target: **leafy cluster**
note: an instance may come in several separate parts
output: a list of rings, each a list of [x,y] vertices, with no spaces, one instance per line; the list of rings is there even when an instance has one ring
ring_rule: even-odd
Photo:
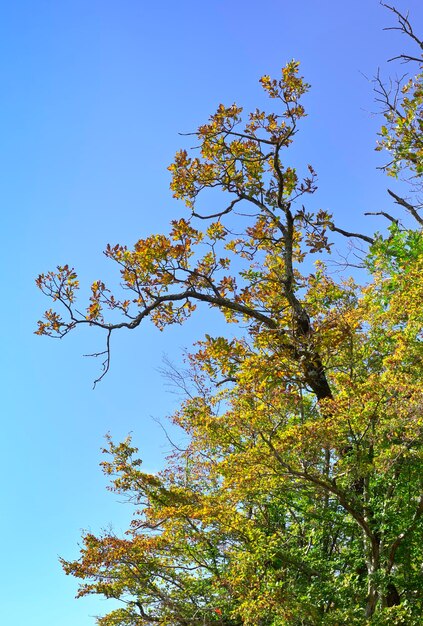
[[[423,74],[418,74],[413,78],[408,80],[401,88],[401,108],[392,105],[385,113],[386,125],[382,126],[381,133],[380,149],[387,149],[393,157],[387,168],[389,174],[396,175],[406,167],[411,169],[417,175],[423,174],[423,142],[422,138],[423,124],[423,93],[422,84]]]
[[[423,142],[422,138],[423,122],[423,42],[415,33],[407,15],[403,15],[393,7],[383,4],[397,16],[399,25],[390,30],[398,30],[409,38],[418,48],[419,55],[402,54],[390,60],[399,59],[404,63],[411,62],[418,65],[418,70],[415,76],[410,77],[404,82],[405,75],[388,86],[383,83],[378,75],[376,81],[376,88],[377,100],[382,103],[385,122],[381,129],[379,142],[377,150],[386,150],[391,156],[391,160],[385,167],[388,174],[395,177],[401,172],[407,171],[418,178],[423,174]]]
[[[90,582],[79,593],[98,593],[126,601],[126,607],[99,620],[99,624],[265,624],[272,625],[366,623],[365,609],[372,587],[377,595],[371,624],[418,624],[421,611],[422,514],[421,483],[422,468],[421,445],[423,430],[421,376],[421,339],[422,257],[397,276],[395,290],[387,289],[384,273],[359,293],[353,284],[338,286],[328,279],[313,279],[305,297],[317,320],[314,339],[324,359],[333,397],[316,402],[297,363],[277,338],[266,332],[236,340],[207,337],[190,358],[192,371],[190,395],[173,419],[191,437],[188,447],[174,454],[164,472],[154,476],[143,473],[130,441],[116,445],[109,441],[104,469],[112,478],[112,489],[134,501],[136,512],[127,538],[85,536],[80,560],[65,563],[65,571]]]
[[[309,87],[299,75],[298,62],[290,62],[277,80],[265,75],[260,82],[278,112],[254,111],[245,117],[240,106],[222,106],[195,132],[199,153],[192,159],[185,150],[178,152],[170,169],[174,196],[184,200],[192,215],[173,222],[169,235],[155,235],[138,241],[132,250],[120,245],[108,246],[105,254],[120,267],[124,298],[113,295],[102,280],[95,281],[85,314],[79,313],[74,304],[78,283],[74,270],[66,266],[37,278],[40,289],[65,309],[65,317],[49,309],[36,332],[61,337],[82,324],[103,328],[107,333],[106,370],[108,365],[110,335],[123,327],[134,329],[148,317],[160,328],[184,321],[201,303],[219,310],[240,330],[231,338],[207,334],[188,358],[188,372],[171,374],[187,396],[172,420],[187,434],[188,446],[175,449],[165,469],[156,475],[145,473],[130,440],[115,444],[109,437],[103,470],[111,479],[111,489],[133,502],[135,515],[125,536],[84,534],[79,560],[62,562],[66,572],[82,580],[79,595],[96,594],[120,600],[123,607],[97,619],[99,626],[178,626],[218,624],[229,626],[417,625],[421,621],[423,544],[422,447],[423,428],[422,353],[423,248],[421,231],[403,228],[395,219],[385,237],[350,233],[338,227],[327,212],[310,213],[303,205],[316,188],[316,174],[309,164],[301,175],[286,156],[305,111],[301,99]],[[367,281],[359,285],[351,278],[338,281],[314,255],[331,250],[330,232],[360,239],[371,246],[365,262]],[[421,174],[423,155],[390,113],[382,145],[395,155],[391,173],[397,173],[406,153],[416,174]],[[407,88],[402,104],[409,129],[419,129],[420,81]],[[206,216],[198,207],[198,199],[209,189],[224,205]],[[395,199],[421,224],[418,208],[393,193]]]

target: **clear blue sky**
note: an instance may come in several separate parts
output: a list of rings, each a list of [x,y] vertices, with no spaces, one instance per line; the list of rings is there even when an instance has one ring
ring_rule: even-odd
[[[1,281],[3,293],[1,315],[2,443],[3,486],[1,519],[0,622],[9,626],[87,626],[94,623],[92,615],[108,610],[104,601],[93,599],[74,601],[76,583],[63,575],[56,557],[75,558],[81,527],[95,532],[112,524],[117,532],[125,528],[130,510],[109,493],[98,466],[103,435],[109,430],[117,440],[132,431],[149,471],[158,470],[169,447],[153,418],[164,418],[175,406],[176,398],[168,393],[158,371],[164,352],[177,362],[182,349],[201,336],[202,321],[198,315],[188,325],[161,333],[149,324],[135,332],[115,337],[112,368],[105,381],[91,391],[100,364],[80,356],[103,345],[96,333],[80,332],[60,342],[34,336],[36,321],[48,304],[34,287],[34,276],[61,263],[73,263],[86,283],[113,271],[101,253],[107,243],[132,243],[149,232],[162,231],[173,217],[184,213],[184,206],[171,198],[167,166],[184,140],[177,132],[194,130],[221,102],[255,107],[262,95],[256,80],[264,73],[276,74],[287,60],[296,57],[313,89],[307,100],[308,113],[295,153],[299,163],[311,162],[319,174],[320,188],[315,203],[334,212],[346,227],[374,228],[377,222],[362,224],[362,212],[391,207],[385,192],[388,181],[376,168],[382,157],[373,151],[380,119],[375,118],[371,84],[366,80],[381,66],[386,72],[401,68],[386,68],[385,59],[403,51],[407,42],[396,33],[381,31],[394,20],[375,0],[336,1],[236,0],[143,2],[132,0],[18,0],[0,3],[0,147]],[[398,9],[410,9],[416,29],[423,34],[423,6],[420,0],[396,0]]]

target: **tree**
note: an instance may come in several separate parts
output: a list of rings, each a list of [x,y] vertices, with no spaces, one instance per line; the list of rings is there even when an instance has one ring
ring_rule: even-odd
[[[418,63],[418,74],[404,81],[405,76],[395,81],[390,81],[388,85],[384,83],[378,75],[375,81],[376,85],[375,90],[378,102],[382,104],[385,123],[381,130],[378,150],[386,150],[391,155],[391,159],[384,168],[389,175],[395,177],[404,172],[411,174],[411,184],[421,191],[421,182],[423,155],[422,130],[423,120],[422,61],[423,41],[417,36],[407,15],[402,14],[392,6],[382,3],[387,8],[393,12],[398,18],[398,25],[386,30],[398,30],[402,34],[408,37],[418,48],[420,57],[409,54],[401,54],[390,60],[400,59],[404,63]],[[408,202],[389,191],[395,201],[409,211],[422,227],[423,220],[412,203]]]
[[[104,471],[112,477],[112,488],[135,502],[136,514],[126,537],[85,535],[80,560],[63,563],[66,572],[84,580],[79,595],[94,593],[123,600],[125,607],[97,620],[101,626],[163,624],[181,625],[217,623],[231,625],[419,624],[422,608],[421,583],[423,503],[421,477],[422,406],[421,369],[422,234],[393,219],[386,237],[345,232],[327,212],[309,213],[302,203],[316,190],[315,172],[309,164],[301,173],[289,163],[289,149],[305,111],[301,100],[308,87],[293,60],[283,69],[280,80],[262,76],[261,85],[277,107],[277,113],[254,110],[242,121],[242,108],[221,106],[195,134],[200,156],[191,159],[185,150],[178,152],[170,168],[174,195],[184,200],[192,217],[173,221],[170,235],[155,235],[139,241],[132,251],[123,246],[107,246],[106,255],[120,266],[123,286],[130,297],[122,300],[110,292],[103,281],[95,281],[86,316],[74,309],[78,278],[69,265],[37,278],[40,289],[64,307],[67,318],[50,308],[36,332],[61,337],[82,324],[105,329],[107,340],[103,377],[109,368],[110,336],[120,328],[136,329],[147,316],[160,328],[183,321],[202,303],[221,310],[228,323],[239,324],[237,339],[206,335],[189,358],[191,385],[182,377],[187,398],[173,419],[191,438],[186,450],[176,449],[165,470],[155,477],[144,473],[130,440],[116,445],[109,439]],[[367,282],[336,281],[316,255],[330,251],[330,231],[368,243]],[[390,112],[391,131],[382,130],[382,147],[391,149],[394,163],[404,163],[404,154],[412,154],[411,169],[419,177],[422,152],[403,149],[409,135],[401,135]],[[224,192],[223,208],[205,215],[197,205],[208,190]],[[421,224],[418,208],[397,196],[411,215]],[[387,145],[390,131],[397,141]]]

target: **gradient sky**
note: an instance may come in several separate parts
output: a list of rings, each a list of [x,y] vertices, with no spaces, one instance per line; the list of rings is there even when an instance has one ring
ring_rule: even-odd
[[[220,321],[212,328],[204,328],[205,317],[197,314],[185,327],[173,327],[162,334],[148,323],[136,332],[117,335],[113,344],[112,367],[107,377],[93,392],[92,385],[101,364],[82,355],[102,348],[102,337],[94,332],[78,332],[59,342],[34,336],[33,331],[48,302],[35,290],[34,277],[64,262],[75,265],[84,283],[111,275],[114,267],[100,254],[107,243],[133,243],[141,236],[165,230],[171,218],[185,214],[184,206],[171,198],[167,168],[176,150],[187,143],[178,133],[193,130],[209,116],[220,102],[242,104],[251,109],[263,101],[257,80],[264,73],[276,74],[290,58],[299,59],[312,90],[306,101],[308,114],[293,152],[298,163],[311,163],[319,174],[319,190],[312,202],[335,213],[343,226],[371,231],[382,225],[375,219],[363,223],[362,212],[389,209],[392,205],[385,192],[389,181],[376,167],[384,161],[374,149],[379,124],[370,80],[379,67],[391,75],[403,68],[385,65],[388,58],[412,47],[398,33],[381,30],[395,21],[377,0],[336,1],[332,0],[226,0],[163,2],[92,0],[0,1],[0,157],[1,283],[3,288],[1,369],[3,450],[1,457],[3,481],[1,519],[0,622],[9,626],[88,626],[94,624],[93,615],[107,611],[107,602],[95,598],[75,601],[76,583],[62,573],[57,557],[75,558],[82,527],[97,532],[112,524],[117,533],[125,529],[131,510],[106,491],[106,482],[98,466],[104,434],[109,431],[117,441],[132,431],[148,471],[159,470],[170,447],[154,418],[164,419],[176,406],[177,398],[169,393],[159,371],[164,353],[178,363],[182,351],[204,332],[218,332]],[[417,31],[423,34],[423,6],[420,0],[396,0],[400,11],[409,8]]]

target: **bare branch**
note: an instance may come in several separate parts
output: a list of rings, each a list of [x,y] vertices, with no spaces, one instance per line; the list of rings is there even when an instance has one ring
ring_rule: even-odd
[[[421,63],[423,59],[409,55],[405,54],[401,54],[390,58],[388,61],[389,62],[396,60],[401,60],[402,63],[415,62]]]
[[[235,205],[243,199],[244,198],[240,197],[232,201],[228,207],[220,212],[217,213],[204,216],[199,214],[195,212],[192,213],[193,217],[206,220],[206,219],[210,219],[219,218],[228,213],[232,211]]]
[[[365,212],[364,215],[366,216],[370,216],[374,215],[375,216],[379,216],[379,215],[383,216],[387,219],[393,223],[398,224],[398,222],[399,220],[393,217],[389,214],[388,213],[383,211],[378,211],[380,212]]]
[[[388,192],[391,197],[394,198],[395,202],[406,209],[416,220],[423,227],[423,218],[419,214],[415,207],[404,199],[399,196],[391,190],[389,188]]]
[[[395,7],[387,4],[381,1],[381,5],[389,10],[396,15],[398,20],[399,26],[393,27],[387,27],[383,29],[387,31],[392,30],[397,30],[411,38],[423,51],[423,42],[414,32],[411,24],[409,20],[409,14],[404,15]],[[421,61],[422,59],[418,60]]]
[[[106,354],[106,358],[101,365],[103,370],[101,375],[94,381],[93,386],[94,390],[97,384],[97,383],[101,381],[106,375],[110,368],[110,361],[111,357],[110,346],[110,341],[112,330],[110,327],[107,334],[106,343],[106,349],[101,352],[82,355],[88,357],[98,357]]]
[[[331,231],[336,232],[346,237],[351,238],[358,238],[363,240],[372,245],[375,241],[374,238],[369,237],[369,236],[358,233],[355,233],[347,231],[336,226],[332,223],[328,226]]]
[[[272,146],[276,145],[274,141],[269,140],[252,135],[236,132],[232,130],[227,130],[226,133],[228,135],[237,137],[249,140],[258,142],[258,143]],[[198,136],[198,132],[189,132],[187,133],[177,133],[181,136]],[[216,134],[216,136],[220,134],[220,129]]]
[[[229,382],[236,383],[237,381],[238,380],[234,377],[227,377],[215,383],[215,386],[218,387],[224,384]]]
[[[153,418],[154,422],[160,427],[164,434],[168,442],[172,447],[175,451],[176,450],[181,453],[186,453],[188,449],[189,448],[182,448],[175,443],[171,438],[167,430],[162,423],[159,418]]]
[[[380,76],[379,70],[373,82],[375,83],[374,91],[377,96],[374,101],[381,103],[384,106],[383,113],[392,112],[400,118],[403,118],[403,114],[398,107],[398,102],[400,98],[402,84],[407,75],[406,73],[394,80],[390,79],[387,87]]]

